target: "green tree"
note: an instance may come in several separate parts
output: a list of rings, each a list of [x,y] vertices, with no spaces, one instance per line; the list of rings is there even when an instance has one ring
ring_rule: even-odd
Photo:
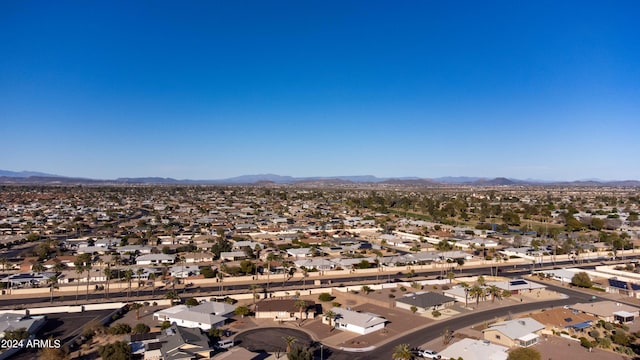
[[[586,272],[580,272],[575,274],[572,278],[571,283],[576,286],[586,288],[590,288],[593,284],[589,276]]]
[[[509,353],[507,360],[541,360],[541,355],[539,351],[531,347],[525,348],[518,348],[511,351]]]
[[[137,323],[132,330],[132,333],[135,334],[145,334],[150,332],[150,327],[147,325],[143,323]]]
[[[101,356],[103,360],[129,360],[132,358],[130,345],[123,341],[118,341],[111,344],[104,345],[99,347],[98,350],[99,355]]]
[[[168,328],[171,327],[171,322],[166,320],[162,322],[160,326],[160,329],[163,330]]]
[[[118,323],[120,324],[115,324],[110,327],[109,326],[108,333],[114,335],[119,335],[131,333],[131,329],[130,325],[123,323]]]
[[[244,306],[239,306],[234,310],[234,314],[239,315],[242,317],[246,316],[247,315],[251,312],[250,311],[248,307],[243,305]]]
[[[393,350],[392,359],[395,360],[411,360],[413,357],[409,344],[400,344],[396,346],[395,346]]]
[[[288,360],[312,360],[313,358],[313,354],[311,348],[299,346],[293,346],[289,352],[288,351],[287,356]]]
[[[185,301],[185,305],[191,306],[195,306],[199,305],[199,301],[196,299],[192,297]]]

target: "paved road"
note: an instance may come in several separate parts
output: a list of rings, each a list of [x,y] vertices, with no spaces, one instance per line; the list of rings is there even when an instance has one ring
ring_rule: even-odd
[[[331,279],[333,285],[348,284],[370,283],[375,280],[379,282],[394,281],[406,281],[424,278],[434,278],[440,275],[440,269],[417,272],[415,278],[409,279],[401,273],[382,275],[350,276]],[[228,283],[223,285],[223,292],[220,291],[220,284],[215,284],[211,286],[188,287],[183,297],[198,296],[208,296],[227,295],[235,293],[246,293],[249,285],[245,284],[234,284]],[[116,298],[116,292],[112,289],[110,301],[152,301],[156,299],[162,299],[167,289],[156,289],[152,299],[152,290],[139,290],[140,297],[136,298],[138,293],[137,288],[133,285],[130,298],[126,298],[126,291],[121,291]],[[35,304],[46,306],[50,304],[50,298],[48,293],[41,297],[17,298],[0,298],[0,308],[6,308]],[[503,272],[499,275],[510,277],[522,276],[530,273],[530,264],[502,266]],[[282,290],[300,290],[303,286],[303,281],[287,281],[284,287],[279,284],[271,286],[271,291]],[[486,274],[492,266],[488,264],[486,267],[473,268],[464,270],[463,275],[468,276]],[[54,292],[54,304],[59,304],[64,300],[68,304],[75,300],[75,292],[58,297]],[[96,293],[89,293],[89,300],[105,301],[104,292]],[[85,293],[81,288],[79,296],[79,303],[87,303]],[[596,263],[590,263],[574,266],[584,268],[593,268]],[[563,262],[557,262],[557,266],[568,265],[573,265],[572,260]],[[316,287],[307,280],[305,286],[308,289]],[[176,291],[182,294],[184,288],[178,287]],[[264,286],[265,282],[254,282]],[[640,258],[640,255],[635,255],[634,258]],[[551,268],[549,265],[544,268]]]

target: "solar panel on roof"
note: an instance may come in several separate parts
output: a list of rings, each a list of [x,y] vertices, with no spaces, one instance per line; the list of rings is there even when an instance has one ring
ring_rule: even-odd
[[[627,282],[622,281],[614,279],[608,279],[608,282],[610,286],[617,288],[623,289],[627,289]]]
[[[632,283],[631,286],[633,290],[640,290],[640,284],[636,284]]]

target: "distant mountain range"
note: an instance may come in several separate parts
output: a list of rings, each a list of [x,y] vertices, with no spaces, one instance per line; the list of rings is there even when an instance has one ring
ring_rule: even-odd
[[[432,179],[415,177],[381,178],[371,175],[320,177],[296,177],[268,174],[246,175],[224,179],[210,180],[197,180],[154,177],[130,178],[120,178],[111,180],[68,177],[32,171],[22,171],[18,172],[5,170],[0,170],[0,184],[146,184],[221,185],[262,184],[337,185],[360,184],[377,184],[407,186],[467,185],[484,186],[539,185],[595,186],[613,186],[636,187],[640,186],[640,180],[609,181],[595,180],[594,179],[573,181],[546,181],[530,179],[523,180],[500,177],[494,178],[470,177],[441,177]]]

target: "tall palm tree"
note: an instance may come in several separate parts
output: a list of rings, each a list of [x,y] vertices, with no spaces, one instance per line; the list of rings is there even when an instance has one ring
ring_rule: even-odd
[[[124,274],[125,282],[126,280],[128,284],[127,297],[127,301],[129,300],[131,289],[131,283],[133,275],[133,271],[131,269],[127,269]]]
[[[496,286],[495,285],[491,285],[487,287],[486,292],[486,293],[492,297],[492,304],[495,300],[497,296],[500,300],[502,294],[502,290]]]
[[[90,272],[92,268],[92,263],[91,254],[82,254],[87,256],[83,256],[84,264],[84,269],[87,273],[86,294],[86,300],[88,301],[89,290],[90,276]]]
[[[291,348],[292,344],[296,342],[298,340],[294,337],[292,336],[282,337],[283,340],[286,344],[286,351],[288,354],[291,350]]]
[[[306,301],[299,299],[294,302],[294,307],[299,309],[299,317],[302,321],[302,312],[307,308],[307,304]]]
[[[259,285],[253,284],[249,287],[252,292],[253,296],[253,305],[255,311],[256,301],[256,294],[257,290],[259,287]]]
[[[155,284],[156,274],[152,272],[152,273],[149,274],[149,280],[151,280],[152,284],[152,298],[154,297],[155,291]]]
[[[141,282],[140,279],[141,279],[141,275],[144,273],[144,269],[140,268],[139,267],[136,271],[137,278],[138,282],[137,293],[137,297],[139,297],[139,294]]]
[[[469,290],[469,294],[471,297],[476,299],[476,305],[479,305],[479,302],[480,298],[484,296],[484,290],[481,286],[477,285],[475,285]]]
[[[50,302],[53,303],[53,295],[54,289],[58,287],[58,275],[56,274],[51,276],[47,279],[47,281],[50,286]]]
[[[104,273],[106,281],[106,288],[105,297],[108,298],[109,296],[110,285],[110,281],[112,277],[111,269],[110,264],[107,264],[106,268],[104,269]]]
[[[41,262],[36,262],[31,266],[31,270],[35,273],[40,273],[45,271],[46,270],[44,266]]]
[[[76,273],[80,275],[84,272],[84,263],[81,257],[79,256],[75,259],[74,264],[74,268]],[[78,303],[79,289],[79,279],[75,279],[77,280],[76,287],[76,304]]]
[[[271,263],[275,258],[274,254],[273,253],[269,253],[267,256],[267,293],[268,293],[270,285],[270,279],[271,267]]]
[[[9,263],[8,259],[5,257],[0,257],[0,264],[2,271],[5,271],[7,268],[7,266]]]
[[[463,282],[459,285],[464,289],[465,295],[465,307],[469,306],[468,305],[468,302],[470,286],[468,283],[464,282]]]
[[[393,360],[410,360],[414,357],[408,344],[404,343],[406,344],[400,344],[395,347],[394,346],[392,357]]]

